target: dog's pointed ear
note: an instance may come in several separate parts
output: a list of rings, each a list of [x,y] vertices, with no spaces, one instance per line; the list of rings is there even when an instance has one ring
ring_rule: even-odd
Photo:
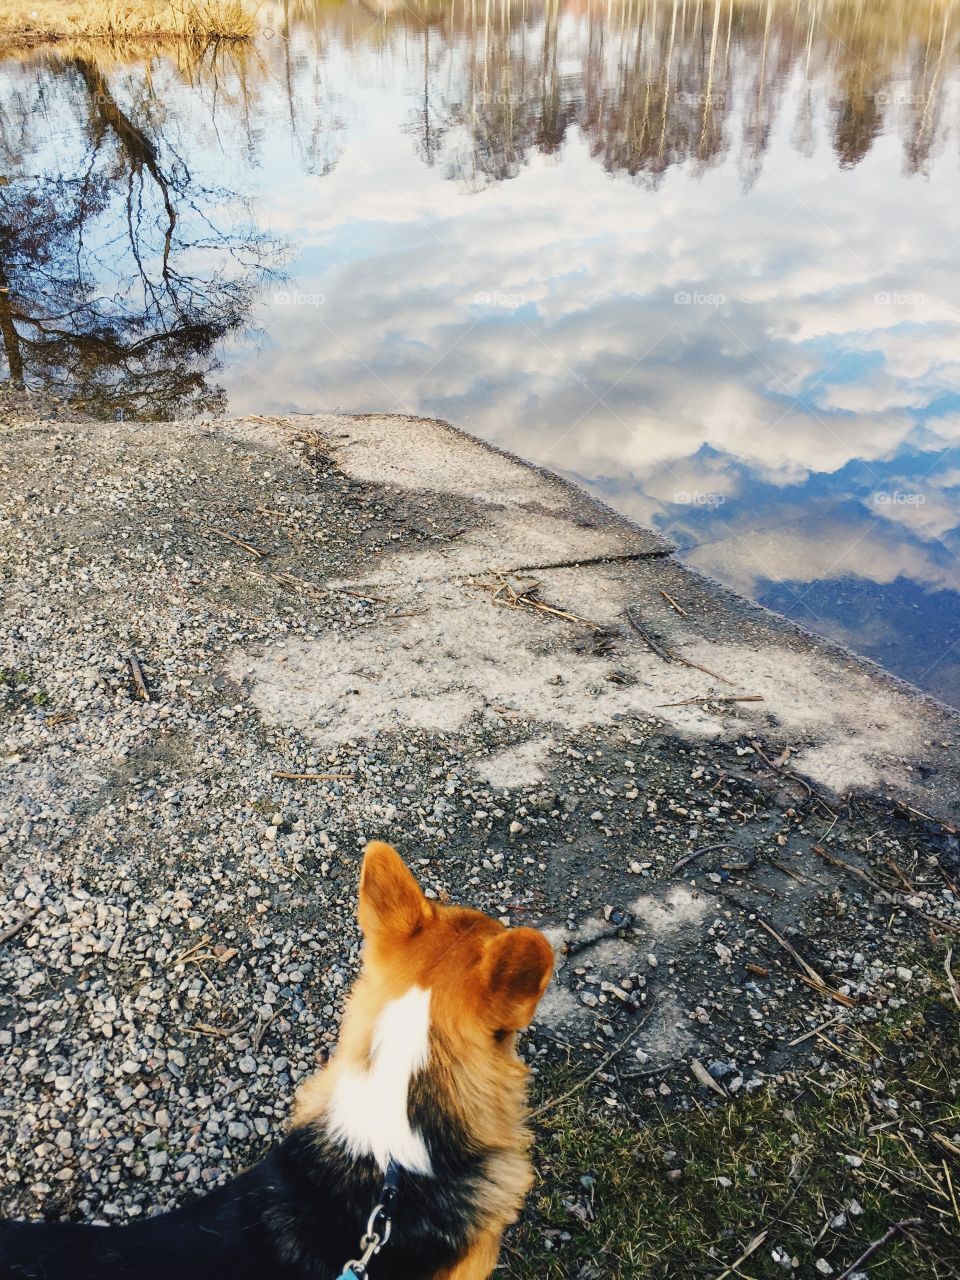
[[[499,933],[488,941],[481,963],[481,973],[487,989],[487,1000],[492,1019],[497,1029],[518,1030],[528,1026],[552,976],[554,963],[553,950],[543,933],[535,929],[522,927]]]
[[[432,918],[433,908],[424,895],[416,879],[393,847],[383,842],[373,841],[366,845],[360,880],[358,918],[365,937],[391,937],[397,940],[412,937]]]

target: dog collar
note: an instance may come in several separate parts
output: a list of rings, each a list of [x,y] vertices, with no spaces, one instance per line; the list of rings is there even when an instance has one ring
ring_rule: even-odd
[[[365,1232],[360,1241],[360,1258],[346,1262],[338,1280],[364,1280],[368,1275],[368,1264],[389,1240],[392,1228],[392,1216],[398,1195],[401,1169],[397,1161],[391,1160],[387,1168],[379,1197],[369,1217]]]

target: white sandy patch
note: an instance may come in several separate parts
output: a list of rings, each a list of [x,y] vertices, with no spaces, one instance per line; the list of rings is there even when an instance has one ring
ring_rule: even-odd
[[[659,1065],[664,1065],[683,1054],[694,1040],[688,1014],[671,993],[661,993],[651,1016],[634,1042],[634,1047],[643,1049]]]
[[[491,605],[489,599],[464,588],[426,585],[411,607],[426,609],[401,630],[389,624],[287,644],[283,651],[286,661],[278,663],[273,652],[254,659],[236,650],[229,666],[235,680],[252,675],[252,699],[269,722],[296,726],[327,745],[409,728],[455,732],[478,712],[578,728],[629,704],[606,679],[609,665],[605,658],[581,657],[572,665],[567,654],[552,654],[547,647],[555,632],[541,617]]]
[[[633,902],[630,909],[636,917],[651,934],[659,938],[674,932],[686,926],[699,924],[710,912],[715,903],[710,897],[696,893],[683,883],[670,888],[665,896],[643,895]]]
[[[537,472],[521,465],[489,448],[478,447],[476,442],[438,421],[393,416],[352,419],[337,417],[329,418],[329,446],[339,465],[355,479],[419,490],[427,490],[511,506],[534,500],[559,513],[571,504],[569,498]],[[324,432],[328,424],[319,416],[309,424]]]
[[[569,989],[554,982],[548,989],[538,1005],[536,1021],[550,1027],[576,1026],[586,1022],[589,1018],[592,1022],[592,1012],[586,1009]]]
[[[909,782],[901,757],[922,753],[923,722],[917,702],[853,663],[843,663],[822,650],[744,643],[715,644],[677,634],[670,646],[733,681],[724,686],[699,671],[660,659],[640,643],[622,642],[619,653],[606,657],[570,651],[570,640],[585,638],[578,626],[536,612],[495,606],[486,592],[454,582],[407,582],[404,603],[419,614],[398,627],[392,622],[288,643],[278,663],[275,650],[256,657],[235,649],[228,668],[234,679],[250,678],[251,698],[267,721],[299,728],[326,746],[411,728],[446,733],[458,731],[476,716],[530,723],[533,741],[541,742],[547,725],[574,730],[590,725],[606,726],[617,713],[654,716],[690,738],[708,739],[770,733],[794,746],[796,767],[833,791],[876,786],[880,781]],[[568,580],[581,573],[602,584],[593,617],[612,615],[610,579],[592,570],[563,571]],[[705,706],[698,699],[738,690],[762,696],[762,701]],[[612,683],[610,675],[619,670],[632,676],[632,683]],[[527,760],[532,766],[538,749],[531,745]]]
[[[532,785],[542,779],[553,741],[549,735],[542,738],[532,739],[489,756],[478,759],[472,764],[473,772],[493,787],[508,789],[515,787]]]

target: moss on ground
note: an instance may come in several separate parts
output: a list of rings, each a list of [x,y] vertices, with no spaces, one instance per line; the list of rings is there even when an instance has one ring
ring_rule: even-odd
[[[658,1280],[676,1277],[768,1277],[840,1275],[895,1223],[917,1218],[917,1224],[897,1231],[864,1266],[871,1280],[943,1280],[960,1275],[960,1020],[940,969],[940,984],[920,1006],[901,1012],[894,1023],[845,1034],[820,1067],[744,1097],[714,1105],[690,1097],[685,1109],[665,1110],[660,1102],[642,1097],[632,1118],[606,1104],[590,1085],[557,1102],[579,1082],[572,1068],[544,1071],[536,1088],[543,1111],[537,1122],[537,1182],[527,1212],[505,1247],[501,1273],[517,1279],[616,1277]]]

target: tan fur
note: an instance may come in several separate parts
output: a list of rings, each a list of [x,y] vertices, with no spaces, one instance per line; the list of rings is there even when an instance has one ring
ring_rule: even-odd
[[[466,1255],[451,1268],[442,1270],[434,1280],[484,1280],[491,1275],[497,1264],[502,1233],[496,1232],[483,1235],[473,1244]]]
[[[430,1086],[446,1110],[456,1116],[478,1146],[496,1153],[491,1180],[483,1195],[477,1239],[454,1269],[443,1273],[443,1280],[481,1280],[495,1268],[501,1233],[516,1218],[533,1178],[528,1155],[531,1138],[525,1123],[527,1069],[515,1051],[515,1031],[529,1022],[552,974],[553,954],[544,936],[531,928],[510,930],[481,912],[433,903],[425,898],[416,881],[392,847],[374,841],[367,847],[361,876],[359,918],[365,937],[362,970],[346,1007],[337,1052],[328,1066],[300,1088],[295,1102],[294,1125],[321,1123],[340,1073],[368,1064],[373,1029],[384,1006],[416,985],[431,990],[431,1042],[427,1074]]]

